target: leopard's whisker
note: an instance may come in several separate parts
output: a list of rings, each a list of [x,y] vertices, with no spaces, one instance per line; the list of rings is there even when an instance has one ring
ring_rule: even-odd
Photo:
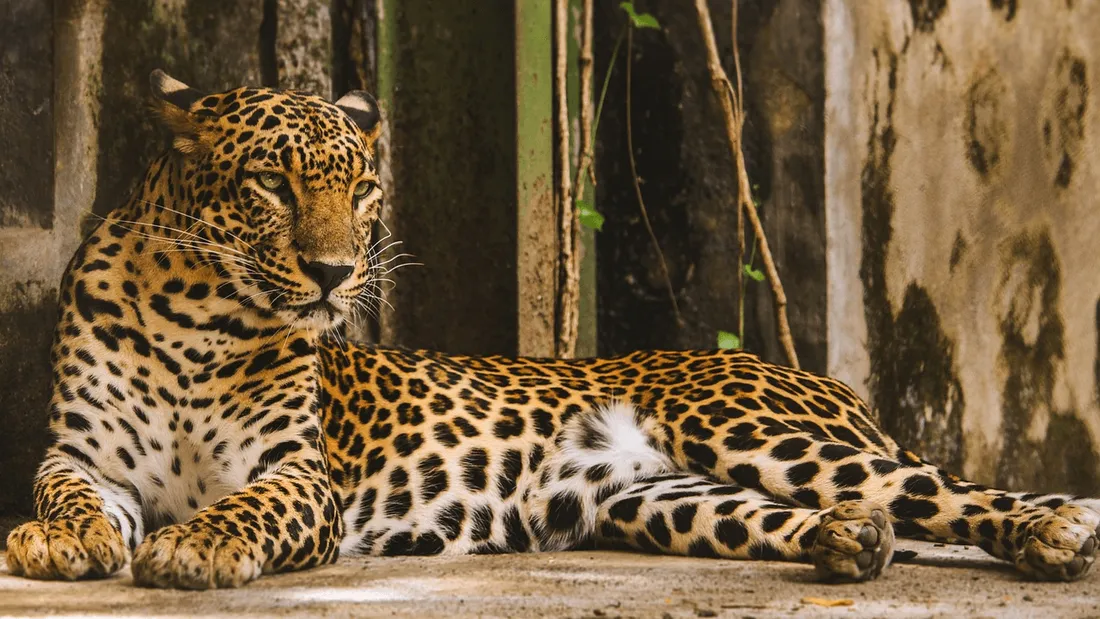
[[[381,275],[387,275],[399,269],[410,266],[423,266],[423,263],[415,262],[408,262],[392,266],[382,270]]]
[[[166,249],[157,249],[156,252],[165,254],[180,251],[188,251],[216,255],[227,261],[237,261],[238,264],[251,265],[253,260],[248,256],[219,244],[202,240],[170,238],[143,232],[138,230],[121,226],[128,229],[134,234],[153,243],[163,243],[170,246]],[[218,250],[226,250],[234,252],[234,254],[227,254]]]
[[[228,235],[232,238],[240,242],[250,250],[255,251],[254,247],[238,235],[216,224],[207,221],[190,214],[174,209],[165,205],[151,202],[147,200],[140,200],[143,202],[162,209],[194,220],[196,224],[202,224],[220,231]]]
[[[189,231],[162,224],[126,219],[113,219],[103,218],[103,220],[113,224],[126,224],[136,226],[145,226],[161,230],[183,234],[189,239],[171,239],[171,237],[158,237],[167,240],[191,240],[205,244],[215,245],[228,251],[246,256],[246,253],[217,242],[211,240]],[[140,235],[147,234],[133,228],[123,225],[122,227]],[[148,238],[158,238],[152,235]]]
[[[389,243],[382,247],[377,247],[378,243],[376,243],[370,247],[368,249],[367,253],[368,259],[376,257],[395,247],[402,245],[404,242],[400,240],[396,240]]]
[[[375,263],[371,265],[371,269],[376,269],[384,267],[389,264],[393,262],[402,258],[410,258],[414,257],[413,254],[402,253],[393,256],[389,258],[384,261]],[[414,264],[412,263],[405,263],[408,264]]]

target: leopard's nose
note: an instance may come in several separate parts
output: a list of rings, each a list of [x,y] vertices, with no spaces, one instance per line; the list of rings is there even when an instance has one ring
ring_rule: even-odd
[[[299,256],[298,263],[301,270],[321,287],[322,296],[326,296],[341,283],[349,277],[355,268],[351,265],[334,265],[316,261],[307,261]]]

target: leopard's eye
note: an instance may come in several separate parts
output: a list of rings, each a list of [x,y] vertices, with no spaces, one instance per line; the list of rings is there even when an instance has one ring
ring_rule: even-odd
[[[285,177],[279,174],[271,172],[261,172],[259,175],[260,182],[263,187],[269,190],[277,190],[285,184]]]
[[[354,197],[360,199],[365,197],[371,193],[377,185],[373,182],[369,181],[362,181],[357,184],[353,190]]]

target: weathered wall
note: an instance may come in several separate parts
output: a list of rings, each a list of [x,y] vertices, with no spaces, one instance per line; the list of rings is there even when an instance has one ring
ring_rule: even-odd
[[[0,48],[5,63],[0,71],[0,118],[0,143],[7,144],[0,167],[0,210],[0,353],[0,457],[5,473],[0,479],[0,514],[24,511],[29,504],[33,472],[45,444],[44,420],[47,405],[50,370],[48,351],[56,318],[56,289],[60,274],[78,240],[77,230],[82,209],[90,206],[94,194],[95,112],[82,95],[83,87],[98,80],[99,70],[94,58],[102,37],[103,22],[62,0],[55,3],[28,0],[9,4],[13,21],[4,25]],[[55,129],[69,133],[71,139],[54,144]],[[64,37],[65,44],[54,47],[54,37]]]
[[[1094,43],[1100,28],[1100,5],[1088,2],[1018,2],[962,0],[829,0],[826,4],[826,186],[829,280],[829,370],[867,394],[879,410],[886,427],[897,437],[935,461],[985,482],[1012,487],[1100,492],[1100,409],[1097,404],[1100,309],[1100,222],[1093,205],[1100,186],[1100,124],[1094,122],[1100,49]]]
[[[425,266],[406,270],[390,302],[401,308],[357,334],[393,343],[475,353],[516,351],[515,190],[513,15],[510,3],[356,0],[131,0],[9,0],[0,14],[0,165],[0,428],[0,516],[29,512],[33,475],[46,444],[46,417],[50,379],[49,348],[56,316],[57,282],[83,231],[124,199],[150,159],[165,146],[164,134],[147,113],[148,74],[158,67],[202,90],[216,91],[245,83],[305,89],[327,95],[353,88],[383,91],[389,127],[385,148],[386,181],[391,197],[383,219]]]
[[[396,285],[388,297],[397,311],[383,311],[380,337],[387,342],[467,353],[516,353],[516,199],[514,16],[511,2],[441,2],[429,0],[384,0],[380,24],[385,35],[379,42],[380,93],[388,120],[386,140],[389,195],[380,217],[419,265],[393,274]]]

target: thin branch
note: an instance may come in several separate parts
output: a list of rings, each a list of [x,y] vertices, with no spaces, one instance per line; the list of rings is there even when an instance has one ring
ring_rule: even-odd
[[[594,136],[597,131],[610,81],[620,47],[626,33],[630,26],[627,25],[620,31],[612,51],[607,71],[605,73],[598,102],[595,109],[595,115],[592,121],[588,135],[588,141],[583,144],[584,151],[576,173],[574,185],[579,187],[577,200],[584,198],[584,185],[581,181],[586,173],[594,188],[597,183],[593,164],[594,158]],[[592,25],[591,14],[587,16],[586,28],[589,32],[586,43],[588,49],[589,67],[592,66],[591,35]],[[590,68],[587,79],[589,83],[589,91],[591,91],[592,74]],[[582,71],[582,89],[584,85],[585,77]]]
[[[583,5],[581,29],[581,42],[578,59],[580,88],[579,93],[580,121],[578,145],[578,158],[574,180],[574,186],[577,200],[583,199],[585,195],[586,183],[582,180],[586,171],[593,186],[596,184],[595,169],[590,165],[593,158],[593,106],[592,91],[594,71],[593,38],[593,17],[594,13],[593,0],[584,0]]]
[[[640,188],[640,182],[636,167],[632,138],[632,107],[631,102],[632,80],[632,50],[633,28],[629,28],[627,33],[626,84],[626,115],[627,143],[631,173],[636,194],[642,217],[643,222],[657,255],[674,316],[679,326],[683,326],[684,322],[681,316],[665,258],[652,227]]]
[[[775,298],[778,338],[785,351],[789,363],[795,368],[799,367],[786,313],[787,299],[780,279],[761,223],[751,197],[751,191],[741,146],[741,120],[743,116],[743,102],[739,85],[736,94],[737,104],[736,109],[731,96],[733,87],[721,65],[714,36],[712,22],[706,0],[695,0],[697,14],[708,56],[707,64],[713,87],[725,113],[725,125],[732,154],[735,160],[739,191],[740,208],[744,210],[754,231],[767,277]],[[733,51],[736,63],[739,68],[739,60],[735,36],[733,43]]]
[[[744,262],[745,250],[745,230],[743,213],[739,203],[736,210],[735,221],[737,233],[737,269],[735,269],[735,283],[738,294],[738,334],[739,340],[744,346],[745,298],[746,288],[745,283]],[[731,41],[733,46],[737,83],[737,88],[733,106],[735,110],[743,111],[741,83],[741,71],[737,46],[738,10],[739,0],[731,0]],[[736,119],[738,151],[740,147],[743,128],[743,119],[739,113]]]
[[[737,124],[739,131],[739,137],[744,121],[743,85],[741,65],[739,55],[738,43],[739,39],[738,34],[738,22],[739,14],[738,12],[739,0],[731,0],[731,40],[735,72],[736,84],[736,97],[734,101],[735,109],[737,112]]]
[[[569,115],[567,94],[568,22],[568,0],[555,0],[554,28],[555,36],[555,69],[554,86],[557,111],[558,139],[557,149],[559,172],[558,198],[559,226],[559,280],[557,302],[556,354],[560,357],[573,357],[576,351],[579,317],[579,264],[577,248],[579,224],[574,206],[573,189],[570,180]]]

